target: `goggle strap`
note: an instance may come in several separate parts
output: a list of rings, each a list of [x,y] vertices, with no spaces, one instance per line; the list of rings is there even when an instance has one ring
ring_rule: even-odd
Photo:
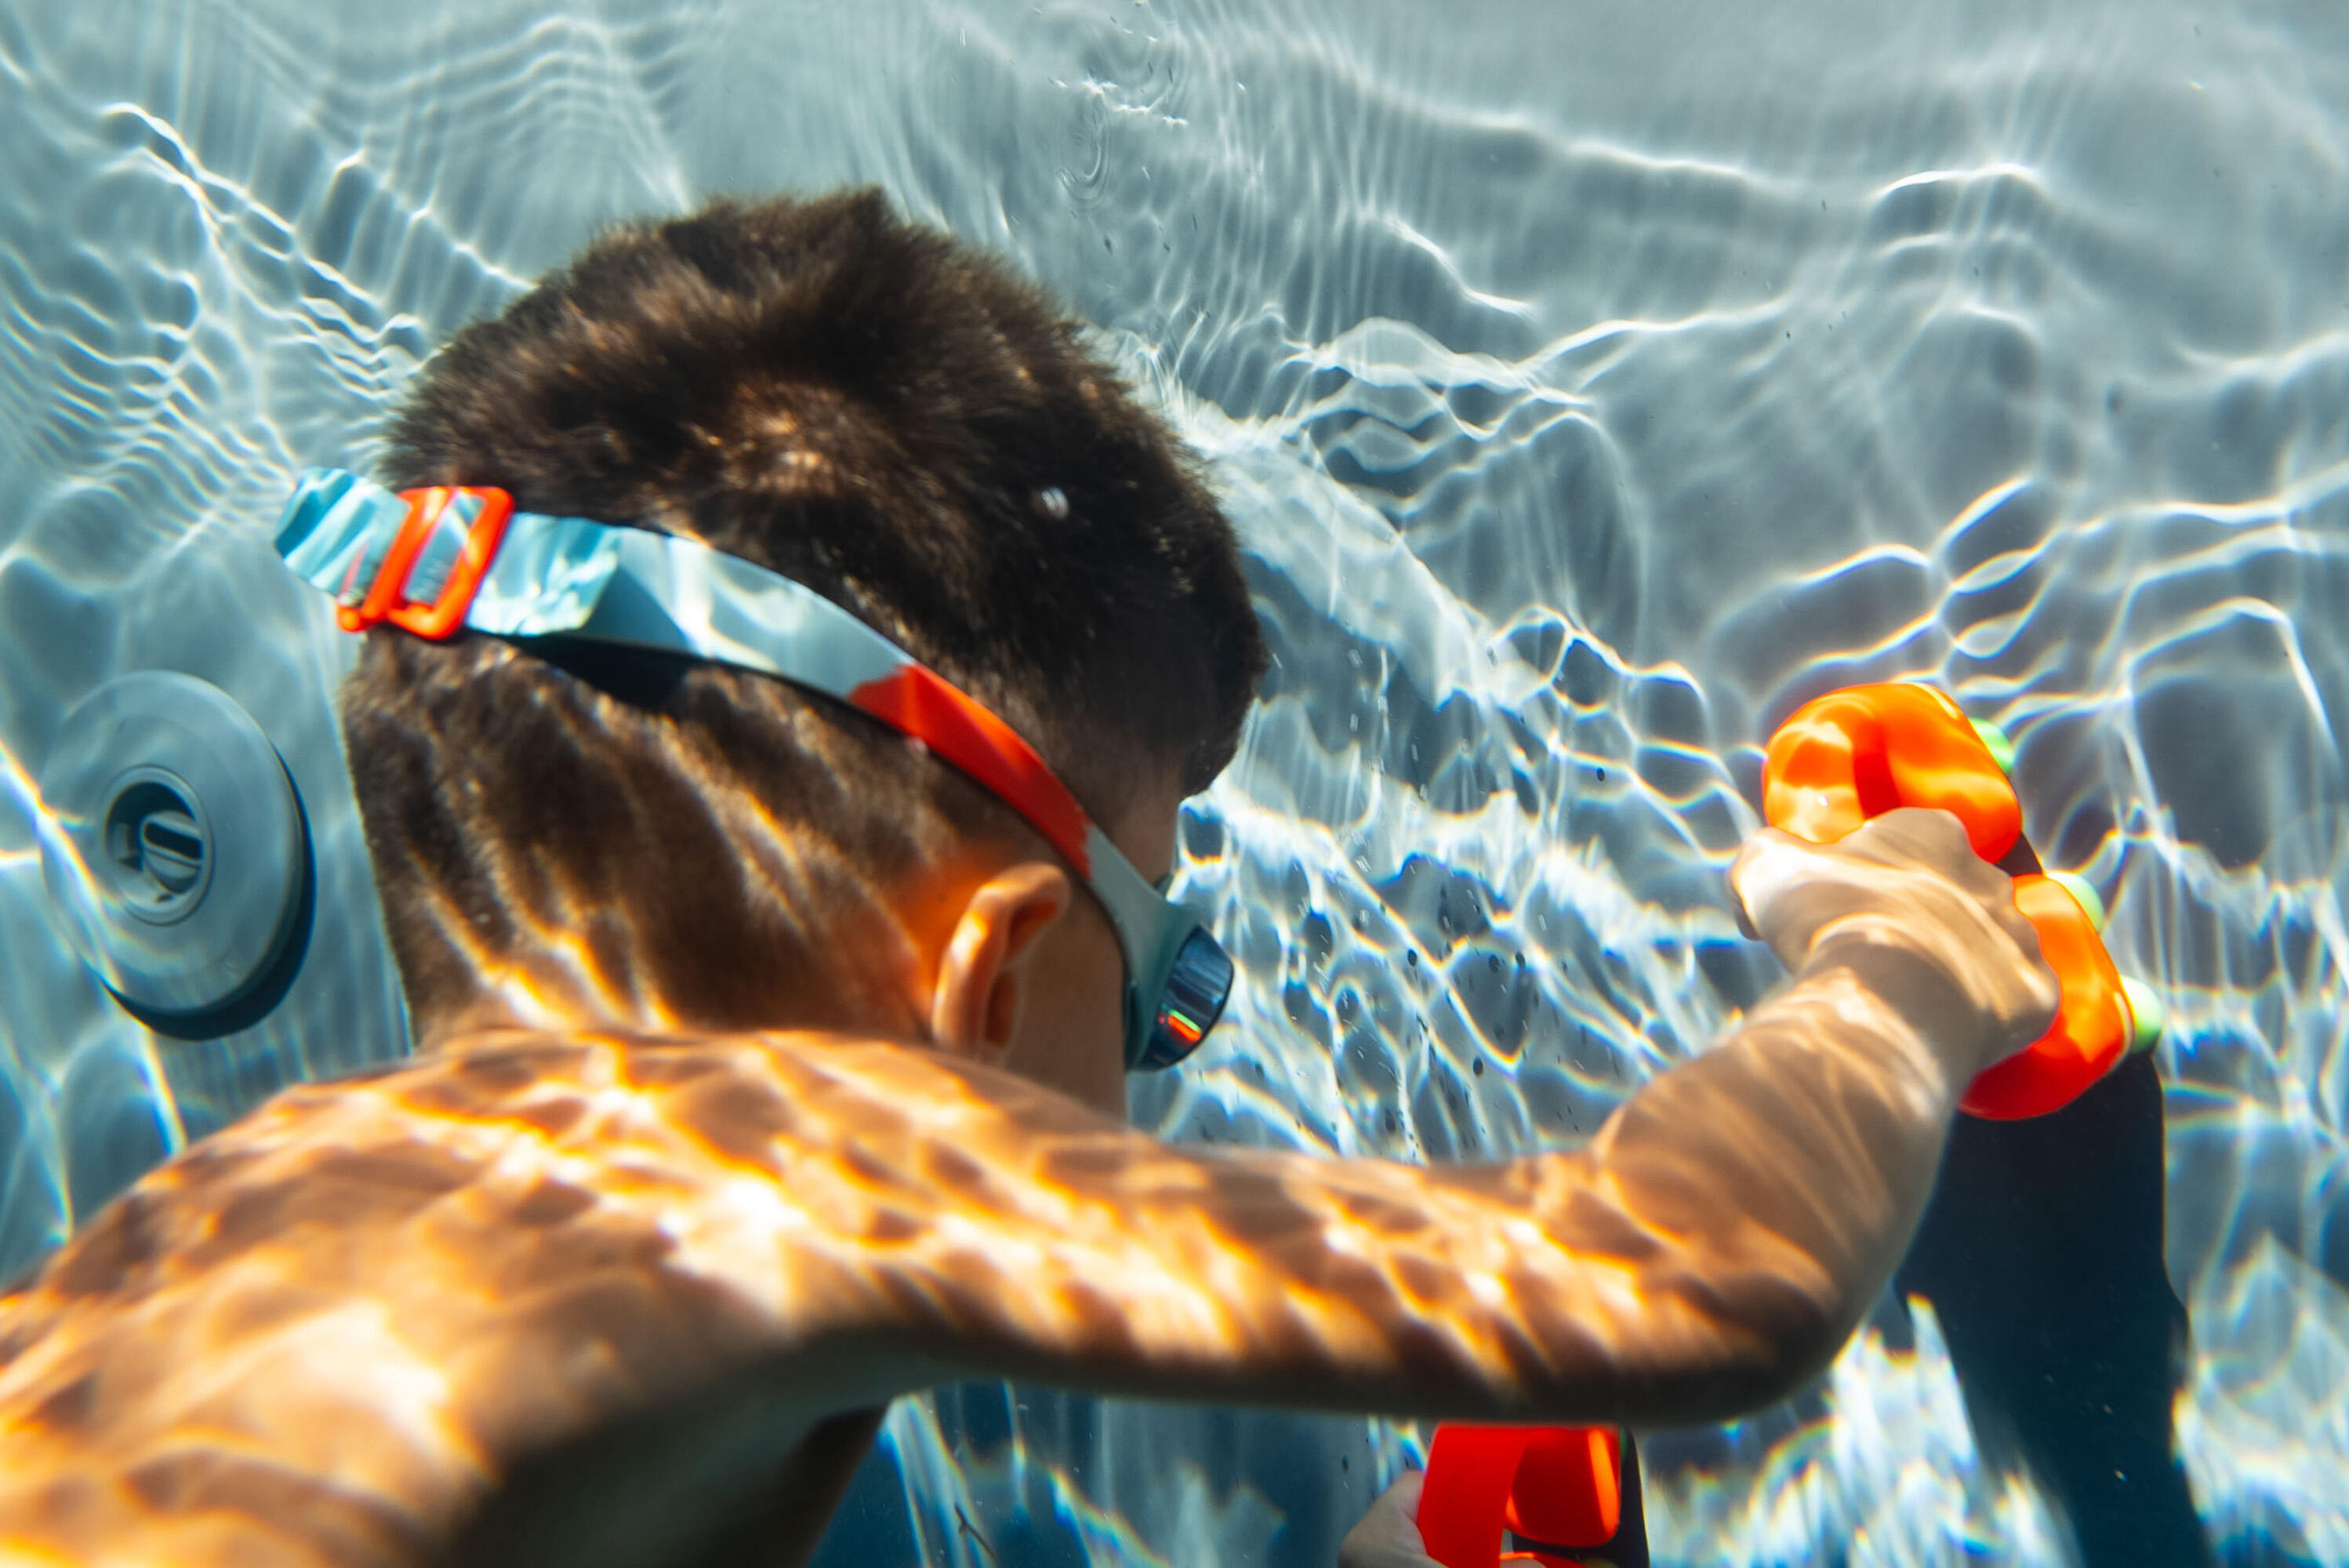
[[[573,518],[512,511],[505,492],[481,486],[395,494],[344,470],[308,470],[279,525],[276,548],[294,570],[345,603],[344,626],[354,631],[387,619],[407,625],[425,608],[439,609],[435,624],[410,625],[423,635],[447,636],[461,626],[507,637],[566,634],[670,652],[775,676],[840,699],[923,745],[1003,800],[1089,880],[1095,865],[1094,827],[1076,799],[1022,737],[991,711],[843,609],[804,585],[689,540]],[[499,529],[435,607],[409,603],[409,573],[441,512],[475,497]]]
[[[847,698],[854,707],[927,746],[930,750],[1010,805],[1088,880],[1092,876],[1092,823],[1073,796],[1022,738],[999,717],[924,665],[909,660],[885,678],[855,688]]]
[[[277,528],[276,549],[296,573],[335,597],[348,621],[386,619],[425,635],[446,636],[462,627],[512,639],[561,634],[682,655],[773,676],[843,701],[924,746],[1005,802],[1069,861],[1095,892],[1117,930],[1128,969],[1128,1067],[1164,1068],[1184,1056],[1214,1020],[1175,1012],[1167,1053],[1155,1045],[1186,934],[1167,925],[1169,904],[1135,870],[1025,739],[996,715],[844,609],[802,584],[690,540],[582,519],[512,511],[504,492],[476,486],[399,495],[342,469],[306,470]],[[1229,982],[1229,961],[1218,951],[1217,1011]]]

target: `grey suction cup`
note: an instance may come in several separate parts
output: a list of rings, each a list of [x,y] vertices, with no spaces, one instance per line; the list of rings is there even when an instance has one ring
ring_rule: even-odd
[[[42,838],[44,880],[57,922],[81,957],[127,1010],[160,1033],[206,1039],[250,1026],[282,997],[306,946],[315,879],[306,823],[296,790],[277,752],[247,713],[218,687],[186,675],[150,670],[110,680],[86,699],[64,720],[39,779],[40,792],[54,830]]]

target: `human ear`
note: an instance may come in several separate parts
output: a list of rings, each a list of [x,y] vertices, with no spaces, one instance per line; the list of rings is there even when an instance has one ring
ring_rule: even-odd
[[[1068,913],[1074,892],[1066,872],[1046,861],[1023,861],[993,874],[971,893],[941,956],[931,993],[929,1016],[931,1041],[938,1047],[983,1060],[999,1059],[1009,1046],[1017,1026],[1024,964],[1039,936]]]

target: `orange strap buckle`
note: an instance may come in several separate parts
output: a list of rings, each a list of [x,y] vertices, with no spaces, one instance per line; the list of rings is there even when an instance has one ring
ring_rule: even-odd
[[[357,633],[386,622],[429,639],[444,640],[461,626],[502,540],[514,509],[512,497],[505,490],[486,487],[434,487],[400,492],[409,509],[361,603],[337,606],[337,622],[344,631]],[[450,506],[469,501],[476,507],[456,561],[435,600],[415,603],[406,596],[409,578],[426,545],[433,539]]]

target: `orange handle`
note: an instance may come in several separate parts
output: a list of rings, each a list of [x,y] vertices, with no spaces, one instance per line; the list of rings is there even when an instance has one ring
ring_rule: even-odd
[[[1417,1522],[1427,1555],[1445,1568],[1495,1568],[1502,1563],[1534,1564],[1538,1568],[1572,1568],[1571,1560],[1543,1552],[1502,1553],[1505,1530],[1557,1548],[1578,1549],[1605,1545],[1616,1535],[1620,1521],[1620,1435],[1613,1427],[1537,1427],[1444,1423],[1432,1441]]]
[[[1783,724],[1768,746],[1764,770],[1764,812],[1771,824],[1816,843],[1834,842],[1876,815],[1905,806],[1948,810],[1961,820],[1976,853],[2015,872],[2015,903],[2038,932],[2042,952],[2062,985],[2062,1003],[2054,1024],[2039,1040],[1976,1077],[1961,1103],[1976,1117],[2009,1119],[2044,1114],[2068,1104],[2121,1061],[2137,1030],[2122,983],[2087,911],[2062,884],[2041,873],[2036,856],[2023,840],[2021,805],[1990,747],[1952,701],[1931,687],[1878,684],[1833,693],[1807,704]]]
[[[1782,725],[1767,748],[1764,777],[1764,815],[1771,824],[1816,844],[1837,841],[1874,817],[1901,807],[1940,808],[1959,817],[1977,854],[1994,864],[2007,855],[2022,833],[2022,812],[2013,789],[1984,740],[1951,700],[1931,688],[1909,685],[1876,685],[1835,692],[1806,705]]]

